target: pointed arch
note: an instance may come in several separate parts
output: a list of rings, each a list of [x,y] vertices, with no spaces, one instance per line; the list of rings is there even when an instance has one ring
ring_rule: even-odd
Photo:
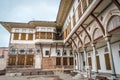
[[[92,13],[91,12],[91,16],[94,20],[95,18],[95,20],[99,26],[102,31],[103,35],[105,35],[105,30],[103,26],[96,16]]]
[[[84,38],[84,45],[90,42],[89,37],[86,35]]]
[[[116,9],[109,11],[106,15],[103,21],[104,23],[105,31],[105,35],[109,34],[107,32],[108,27],[107,27],[110,20],[112,16],[120,16],[120,10]],[[110,13],[111,13],[111,14],[110,15]]]
[[[105,36],[101,34],[103,33],[102,32],[101,29],[97,28],[96,27],[93,31],[92,36],[93,41],[97,39],[102,36]]]
[[[81,25],[82,29],[84,30],[88,37],[90,41],[92,40],[90,35],[83,25]]]
[[[81,44],[83,45],[83,43],[79,35],[75,32],[75,34],[78,38]]]
[[[77,50],[77,45],[73,39],[71,38],[70,37],[71,40],[74,44]]]
[[[109,20],[107,26],[107,32],[108,32],[120,26],[120,16],[115,15],[117,16],[112,16]]]
[[[120,11],[120,5],[118,1],[116,0],[112,0],[112,1],[118,8]]]

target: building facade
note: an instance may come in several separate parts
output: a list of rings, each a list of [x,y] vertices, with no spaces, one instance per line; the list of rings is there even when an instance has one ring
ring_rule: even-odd
[[[29,58],[30,61],[35,62],[31,65],[35,65],[37,63],[41,63],[43,64],[37,64],[36,67],[39,68],[45,68],[45,66],[49,66],[49,64],[45,64],[43,63],[57,64],[60,62],[62,65],[67,64],[69,68],[74,62],[74,70],[86,70],[86,68],[90,66],[91,67],[93,72],[97,73],[100,72],[107,73],[111,73],[113,77],[116,77],[116,74],[120,74],[120,67],[119,69],[120,61],[120,0],[61,0],[58,13],[56,20],[56,22],[46,22],[32,21],[27,24],[25,24],[2,22],[1,23],[7,30],[11,32],[11,37],[10,46],[14,46],[15,50],[18,50],[17,46],[21,49],[25,49],[30,52],[32,51],[33,47],[35,50],[40,49],[41,53],[39,55],[37,52],[36,58],[32,59],[32,60]],[[63,58],[56,58],[56,62],[58,59],[58,62],[56,63],[54,57],[57,52],[63,53],[61,57]],[[24,27],[28,27],[29,32],[26,31],[26,34],[24,34],[24,28],[20,25],[24,25]],[[65,59],[63,55],[63,54],[66,52],[68,55]],[[25,63],[26,66],[27,62],[28,61],[24,62],[21,62],[21,64]],[[69,56],[73,54],[74,58],[74,59]],[[59,40],[55,37],[61,38],[63,40]],[[17,60],[14,63],[14,65],[17,65]],[[29,36],[33,36],[32,40],[28,40],[32,38]],[[19,39],[27,40],[28,41],[23,41]],[[34,57],[33,56],[31,52],[30,54],[28,55],[32,55],[31,57]],[[51,56],[51,62],[49,59],[50,55]],[[18,41],[14,40],[14,37],[16,40],[16,37]],[[48,57],[46,60],[44,56]],[[18,54],[18,60],[19,58],[19,52]],[[29,28],[34,28],[32,32],[32,29]],[[19,28],[21,29],[17,30],[15,30]],[[43,29],[41,28],[47,28],[45,29],[41,30]],[[33,33],[33,35],[29,34]],[[49,55],[45,55],[48,53]],[[66,61],[67,63],[63,63]],[[50,31],[49,29],[50,26]],[[16,60],[16,55],[15,58]]]
[[[3,70],[5,70],[7,65],[8,55],[8,47],[0,47],[0,71]]]

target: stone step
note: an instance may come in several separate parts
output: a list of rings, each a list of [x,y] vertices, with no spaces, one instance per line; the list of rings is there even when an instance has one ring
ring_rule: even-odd
[[[52,71],[43,71],[39,69],[7,69],[6,72],[7,75],[17,76],[16,75],[22,76],[35,75],[54,75],[54,72]]]

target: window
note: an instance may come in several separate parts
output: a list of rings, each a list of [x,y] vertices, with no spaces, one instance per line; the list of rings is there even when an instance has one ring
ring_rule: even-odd
[[[28,34],[28,40],[33,40],[33,34]]]
[[[100,61],[99,56],[96,56],[96,59],[97,63],[96,61],[97,65],[97,69],[101,69],[100,65]]]
[[[105,52],[108,52],[108,47],[105,47]]]
[[[29,49],[28,51],[29,53],[33,53],[33,49]]]
[[[29,32],[32,33],[33,31],[34,30],[30,29]]]
[[[14,37],[13,40],[18,40],[19,38],[19,33],[14,33]]]
[[[70,65],[73,65],[73,57],[70,57],[69,59]]]
[[[54,32],[56,32],[56,29],[53,29]]]
[[[4,55],[0,55],[0,59],[5,57],[4,56]]]
[[[64,50],[63,55],[67,55],[66,50]]]
[[[22,29],[22,32],[26,32],[26,29]]]
[[[47,31],[51,31],[51,28],[48,28]]]
[[[72,50],[70,50],[70,55],[73,55]]]
[[[49,51],[47,51],[46,50],[45,55],[49,55]]]
[[[40,49],[36,49],[38,50],[35,52],[40,53]]]
[[[61,59],[62,58],[58,57],[56,59],[56,65],[61,65]]]
[[[25,51],[26,50],[22,49],[21,48],[20,53],[25,53]]]
[[[63,65],[67,65],[67,57],[63,57]]]
[[[35,39],[39,39],[40,34],[41,33],[37,32],[35,34]]]
[[[45,31],[45,28],[41,28],[41,31]]]
[[[19,32],[19,29],[15,29],[15,32]]]
[[[26,33],[21,33],[21,40],[26,40]]]
[[[57,56],[60,56],[60,50],[57,50]]]
[[[16,53],[18,51],[14,48],[13,47],[10,51],[10,53]]]
[[[88,62],[89,66],[92,66],[92,62],[91,57],[88,57]]]
[[[111,67],[110,60],[108,52],[107,54],[104,54],[106,66],[106,70],[111,70]]]
[[[41,40],[42,39],[46,39],[46,33],[45,32],[41,32],[40,35]]]
[[[47,39],[52,39],[52,33],[51,32],[47,32]]]
[[[96,54],[98,54],[98,51],[96,51]]]
[[[91,53],[88,53],[88,56],[91,56]]]

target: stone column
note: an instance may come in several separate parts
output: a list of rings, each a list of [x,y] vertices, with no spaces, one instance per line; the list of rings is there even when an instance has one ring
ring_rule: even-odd
[[[28,33],[26,33],[26,40],[28,40]]]
[[[79,66],[79,70],[81,70],[81,62],[80,57],[80,53],[78,53],[78,60]]]
[[[85,64],[85,68],[86,70],[87,62],[87,54],[86,49],[87,47],[82,48],[84,49],[84,58]]]
[[[17,68],[18,62],[18,53],[17,51],[16,58],[16,63],[15,64]]]
[[[93,68],[94,66],[94,71],[97,77],[98,73],[97,65],[96,58],[96,50],[95,43],[92,44],[93,52],[93,57],[92,58],[94,63]]]
[[[78,59],[78,53],[76,53],[76,62],[77,70],[79,70],[79,66]]]
[[[73,53],[73,56],[74,60],[73,58],[74,66],[74,71],[76,69],[76,65],[75,61],[76,57],[75,59],[75,53]]]
[[[111,36],[106,36],[105,39],[106,40],[109,53],[110,58],[111,68],[112,74],[111,74],[113,79],[116,78],[115,66],[114,63],[112,50],[110,42]]]
[[[19,33],[19,37],[18,40],[21,40],[21,33]]]
[[[26,63],[27,57],[27,53],[25,53],[25,56],[24,67],[26,67]]]
[[[83,57],[81,52],[80,54],[80,70],[84,69],[83,68]]]

